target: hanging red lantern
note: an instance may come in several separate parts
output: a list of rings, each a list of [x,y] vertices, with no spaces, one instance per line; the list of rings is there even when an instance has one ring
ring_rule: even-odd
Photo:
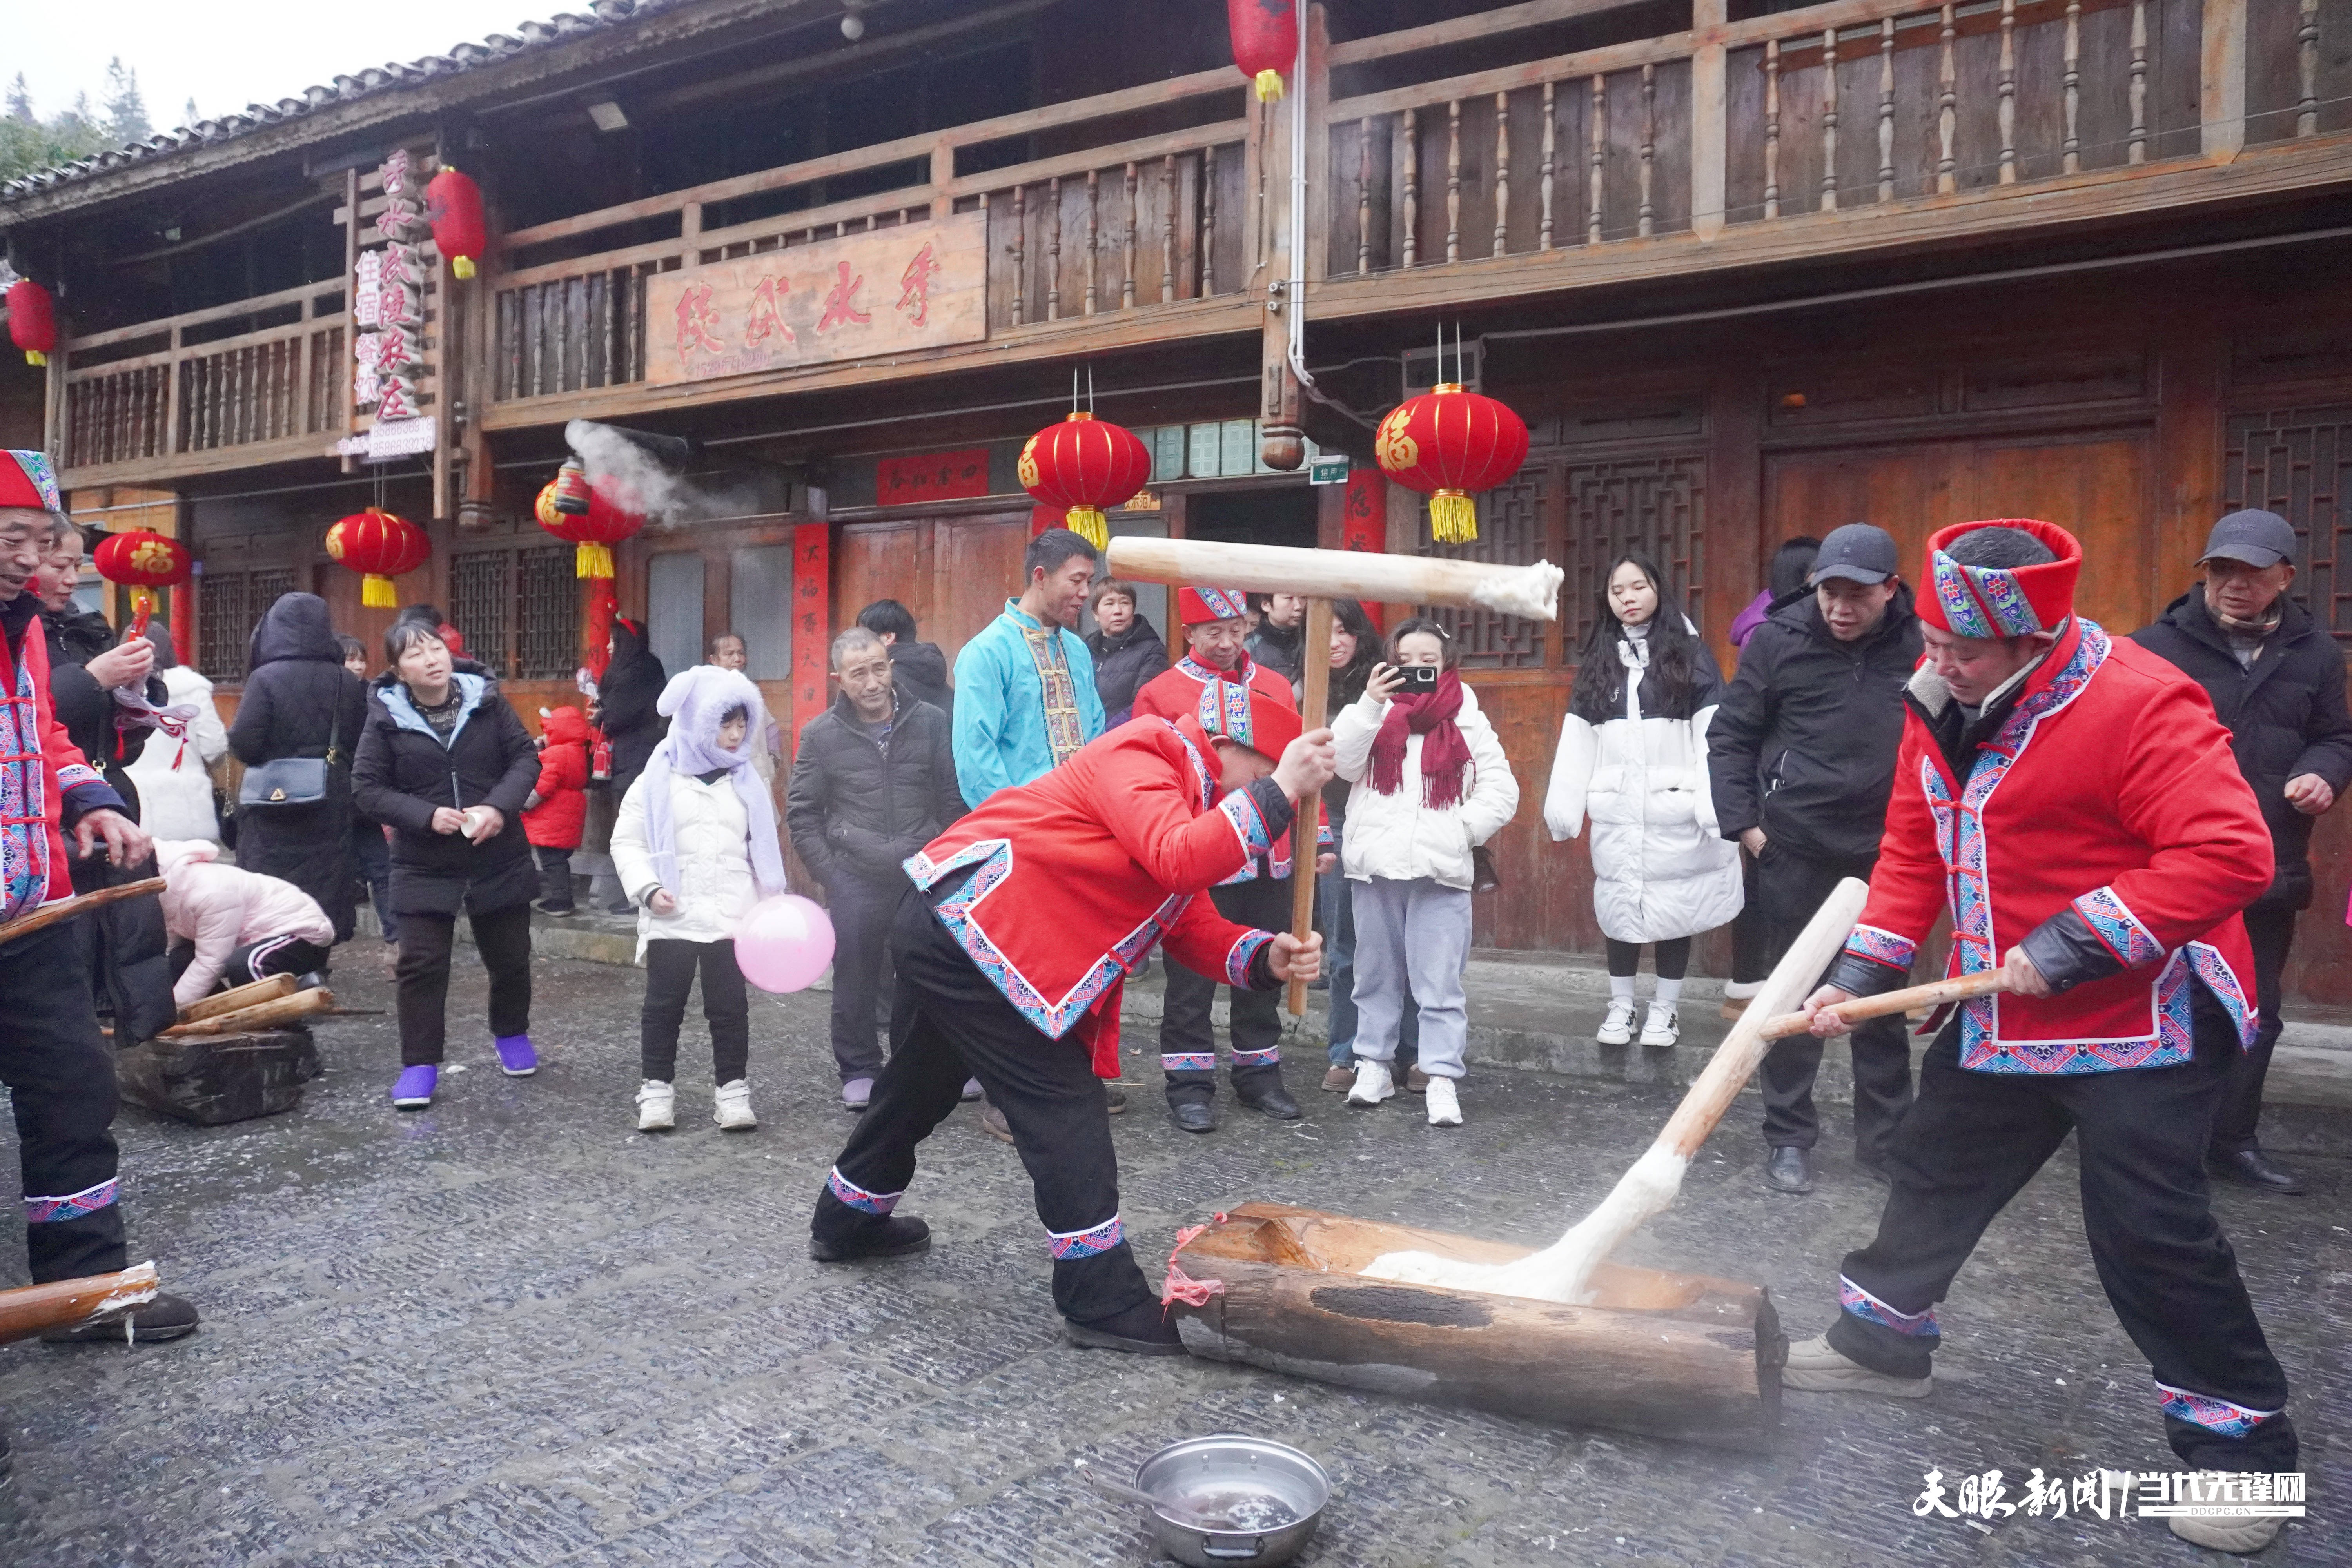
[[[1452,383],[1443,383],[1398,406],[1380,424],[1373,447],[1380,468],[1391,479],[1431,498],[1432,537],[1438,543],[1463,543],[1477,538],[1474,494],[1492,488],[1516,474],[1527,457],[1530,437],[1525,423],[1507,405]]]
[[[19,279],[8,288],[5,294],[11,338],[16,347],[24,351],[27,364],[45,367],[47,353],[56,348],[58,337],[52,300],[48,291],[29,279]]]
[[[486,243],[486,226],[481,191],[475,180],[446,164],[425,187],[425,216],[431,227],[436,247],[457,279],[471,279]]]
[[[1228,0],[1228,20],[1234,61],[1244,75],[1254,81],[1257,99],[1263,103],[1279,100],[1284,94],[1283,72],[1294,70],[1300,41],[1294,0]]]
[[[1017,473],[1025,491],[1045,507],[1064,509],[1067,515],[1059,524],[1077,532],[1100,550],[1108,545],[1107,509],[1119,506],[1134,496],[1150,478],[1152,456],[1142,441],[1122,426],[1075,410],[1066,420],[1034,435],[1021,452]]]
[[[535,504],[535,518],[542,529],[558,539],[575,543],[575,575],[583,579],[610,580],[616,575],[611,547],[638,533],[646,520],[632,492],[609,475],[590,479],[580,472],[580,483],[585,489],[583,508],[576,513],[567,509],[567,479],[578,470],[569,462],[558,477],[541,489]]]
[[[134,616],[130,637],[142,637],[157,602],[153,589],[184,584],[191,576],[191,553],[182,542],[147,529],[114,532],[100,542],[93,553],[93,564],[108,582],[131,586]]]
[[[348,569],[362,573],[362,604],[370,608],[396,608],[399,600],[392,578],[420,567],[430,556],[430,544],[425,531],[410,521],[372,506],[363,511],[341,519],[329,529],[324,542],[330,557]]]

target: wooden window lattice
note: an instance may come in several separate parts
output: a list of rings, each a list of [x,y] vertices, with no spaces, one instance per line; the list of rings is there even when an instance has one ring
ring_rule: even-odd
[[[2347,516],[2344,499],[2352,483],[2352,405],[2271,411],[2231,416],[2227,424],[2223,458],[2224,510],[2258,507],[2287,518],[2301,537],[2299,572],[2292,592],[2339,640],[2352,641],[2352,516]]]
[[[520,605],[517,679],[557,679],[570,677],[580,663],[579,636],[580,590],[572,545],[520,550],[516,558]]]
[[[1706,632],[1702,605],[1704,519],[1704,459],[1695,457],[1658,457],[1569,465],[1564,477],[1565,633],[1571,661],[1590,636],[1603,574],[1622,552],[1646,553],[1681,591],[1685,613]]]
[[[494,550],[459,553],[451,559],[450,616],[464,636],[467,654],[501,679],[509,678],[512,611],[513,555],[510,552]]]
[[[246,676],[248,639],[256,616],[248,611],[248,573],[207,574],[200,580],[198,667],[201,673],[216,681],[240,681]]]
[[[1529,564],[1547,554],[1547,498],[1551,478],[1550,469],[1531,466],[1508,481],[1479,498],[1478,538],[1463,544],[1438,545],[1432,541],[1427,503],[1422,507],[1420,554],[1506,564]],[[1489,669],[1541,668],[1546,662],[1547,637],[1544,623],[1488,610],[1441,608],[1430,612],[1454,637],[1463,668]]]

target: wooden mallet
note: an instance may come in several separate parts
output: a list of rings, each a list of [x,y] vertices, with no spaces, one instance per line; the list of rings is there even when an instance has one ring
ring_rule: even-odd
[[[1538,620],[1556,620],[1562,572],[1544,561],[1523,567],[1362,552],[1276,547],[1201,541],[1121,537],[1110,542],[1108,568],[1121,580],[1306,595],[1308,602],[1303,637],[1301,715],[1306,731],[1322,728],[1328,718],[1331,599],[1490,609]],[[1310,934],[1314,917],[1320,789],[1298,800],[1293,831],[1293,934],[1303,942]],[[1304,1016],[1307,983],[1294,979],[1288,988],[1287,1007],[1294,1016]]]

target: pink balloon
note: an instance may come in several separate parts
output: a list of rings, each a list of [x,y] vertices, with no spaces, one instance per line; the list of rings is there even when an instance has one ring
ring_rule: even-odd
[[[835,933],[824,908],[804,897],[787,893],[761,901],[744,915],[734,932],[735,955],[740,972],[751,984],[772,994],[802,991],[815,982],[831,963],[835,947]]]

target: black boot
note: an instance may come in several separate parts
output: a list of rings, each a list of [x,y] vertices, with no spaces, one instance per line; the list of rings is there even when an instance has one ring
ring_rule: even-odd
[[[2301,1195],[2305,1190],[2303,1181],[2293,1173],[2273,1163],[2259,1147],[2250,1147],[2238,1151],[2209,1153],[2208,1169],[2230,1183],[2283,1195]]]
[[[926,1222],[914,1215],[877,1216],[873,1223],[833,1237],[820,1236],[813,1230],[809,1245],[810,1258],[818,1262],[848,1262],[905,1257],[929,1250],[931,1237]]]
[[[1793,1146],[1783,1146],[1771,1149],[1764,1178],[1768,1186],[1778,1191],[1792,1194],[1811,1193],[1813,1185],[1809,1150]]]
[[[1192,1133],[1207,1133],[1214,1131],[1218,1123],[1213,1106],[1205,1100],[1188,1098],[1183,1100],[1171,1101],[1170,1109],[1171,1119],[1180,1129]]]
[[[40,1338],[47,1343],[72,1343],[100,1342],[142,1343],[173,1341],[194,1331],[200,1318],[193,1304],[176,1296],[163,1292],[143,1304],[95,1323],[45,1332]]]
[[[1100,1348],[1149,1356],[1180,1355],[1185,1352],[1175,1324],[1159,1300],[1146,1300],[1112,1316],[1088,1324],[1065,1320],[1065,1334],[1069,1343],[1077,1348]]]
[[[1300,1107],[1287,1090],[1277,1072],[1271,1072],[1263,1083],[1246,1085],[1235,1083],[1236,1098],[1244,1105],[1272,1119],[1283,1121],[1297,1119],[1301,1114]]]

